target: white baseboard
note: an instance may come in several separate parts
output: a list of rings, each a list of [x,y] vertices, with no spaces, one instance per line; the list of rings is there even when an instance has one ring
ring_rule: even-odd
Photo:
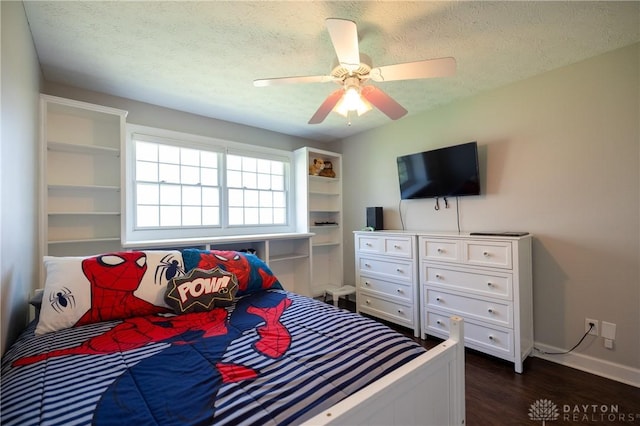
[[[534,349],[532,356],[540,358],[583,371],[613,380],[636,387],[640,388],[640,369],[638,369],[596,358],[578,353],[571,353],[560,355],[548,355]],[[545,352],[562,352],[566,350],[536,342],[535,347]]]

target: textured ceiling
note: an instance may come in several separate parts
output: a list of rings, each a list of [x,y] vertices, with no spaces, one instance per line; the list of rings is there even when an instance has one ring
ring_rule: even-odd
[[[375,66],[451,56],[457,59],[457,73],[454,77],[393,82],[374,83],[406,108],[410,115],[486,90],[498,87],[640,41],[640,2],[545,2],[450,2],[446,1],[420,2],[327,1],[299,2],[262,1],[258,2],[168,2],[26,1],[24,5],[45,80],[70,85],[229,121],[321,141],[334,140],[389,123],[390,119],[377,110],[353,119],[351,127],[343,117],[333,113],[321,124],[307,125],[308,120],[327,96],[338,87],[332,82],[256,88],[252,83],[255,78],[329,74],[335,55],[324,21],[328,17],[351,19],[358,25],[361,52],[370,55]]]

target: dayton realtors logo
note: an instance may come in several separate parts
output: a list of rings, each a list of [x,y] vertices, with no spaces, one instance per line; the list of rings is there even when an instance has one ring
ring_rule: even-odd
[[[547,399],[540,399],[531,404],[528,415],[531,421],[542,421],[542,425],[545,425],[547,421],[565,421],[574,423],[578,422],[582,424],[593,423],[598,423],[611,424],[640,422],[640,413],[627,413],[620,409],[619,405],[615,404],[563,404],[560,408],[554,403]]]

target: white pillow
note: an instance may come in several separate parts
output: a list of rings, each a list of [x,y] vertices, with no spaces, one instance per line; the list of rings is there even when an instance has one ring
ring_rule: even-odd
[[[46,276],[41,309],[35,333],[36,335],[89,323],[133,317],[171,311],[164,298],[168,281],[175,276],[184,276],[184,265],[181,253],[177,250],[159,251],[138,251],[107,253],[88,257],[44,257]]]

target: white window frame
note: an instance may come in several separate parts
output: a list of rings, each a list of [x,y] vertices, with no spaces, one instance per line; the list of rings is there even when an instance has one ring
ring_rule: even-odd
[[[127,123],[126,131],[125,146],[122,150],[124,154],[122,160],[122,199],[124,217],[122,221],[122,242],[124,247],[145,242],[202,240],[219,237],[229,236],[274,234],[295,232],[295,216],[293,152],[234,142],[203,136]],[[219,173],[221,196],[220,213],[220,225],[213,227],[202,227],[150,228],[136,229],[135,224],[136,205],[135,194],[136,183],[135,168],[136,161],[134,137],[137,133],[147,141],[194,149],[213,151],[222,154]],[[227,211],[226,154],[230,154],[285,162],[285,189],[287,197],[286,225],[276,225],[228,226]]]

